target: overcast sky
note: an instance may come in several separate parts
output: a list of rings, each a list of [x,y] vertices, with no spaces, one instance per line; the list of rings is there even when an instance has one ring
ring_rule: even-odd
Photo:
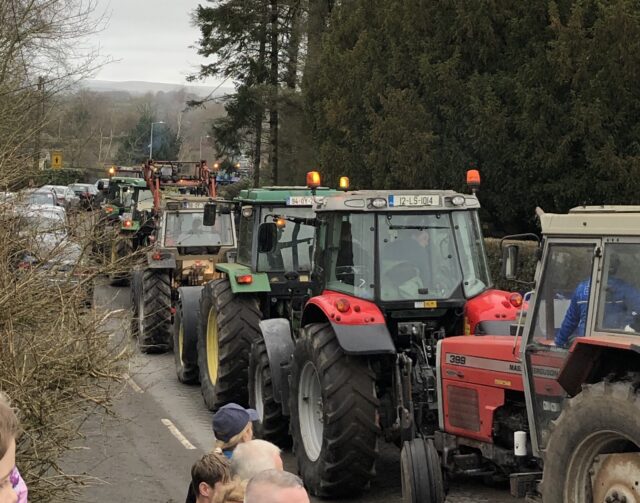
[[[119,60],[106,66],[98,72],[95,78],[103,80],[126,81],[132,80],[181,84],[185,82],[185,76],[193,71],[202,60],[190,46],[194,45],[199,37],[198,29],[191,25],[190,15],[198,4],[204,4],[206,0],[97,0],[98,10],[106,12],[109,18],[107,28],[95,35],[95,43],[99,45],[101,54]]]

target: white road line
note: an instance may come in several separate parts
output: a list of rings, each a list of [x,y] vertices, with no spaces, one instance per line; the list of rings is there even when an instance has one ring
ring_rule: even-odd
[[[125,375],[125,378],[130,387],[137,393],[141,393],[140,394],[144,393],[144,391],[129,375]]]
[[[192,444],[188,440],[169,419],[161,419],[161,421],[169,430],[173,434],[175,438],[177,438],[186,449],[190,450],[194,450],[197,448]]]

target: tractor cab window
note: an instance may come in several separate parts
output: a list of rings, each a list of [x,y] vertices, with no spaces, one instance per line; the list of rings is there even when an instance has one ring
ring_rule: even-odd
[[[462,297],[461,287],[462,276],[454,239],[451,217],[450,213],[410,214],[389,213],[378,215],[378,241],[380,261],[379,265],[380,285],[380,296],[382,301],[420,300],[457,298]]]
[[[603,275],[599,293],[596,317],[596,330],[601,331],[640,335],[640,271],[637,266],[640,259],[640,243],[617,243],[605,245],[604,250],[604,256]]]
[[[460,263],[462,268],[463,280],[463,287],[466,298],[471,298],[479,294],[490,286],[490,281],[483,240],[477,213],[466,211],[458,211],[452,213],[454,228],[454,232],[460,257]]]
[[[312,258],[314,231],[314,226],[284,220],[286,225],[278,229],[277,245],[273,251],[266,253],[260,253],[258,257],[258,270],[264,272],[310,271]],[[261,222],[269,222],[278,217],[291,217],[314,218],[314,213],[311,208],[303,208],[281,207],[277,208],[263,207],[261,215]]]
[[[548,436],[550,423],[558,417],[562,409],[566,393],[556,380],[568,353],[566,349],[576,337],[581,337],[585,335],[591,290],[590,286],[596,245],[593,241],[580,244],[556,242],[548,245],[544,266],[534,301],[530,335],[525,343],[527,374],[531,391],[539,447],[544,448]]]
[[[203,212],[176,212],[167,214],[164,238],[164,246],[184,248],[184,254],[206,254],[215,253],[215,248],[222,246],[229,246],[233,245],[231,214],[219,214],[214,227],[203,226]]]
[[[324,233],[325,248],[324,253],[324,267],[327,289],[346,293],[364,299],[374,299],[375,278],[374,255],[375,244],[374,215],[370,214],[336,214],[328,216]]]

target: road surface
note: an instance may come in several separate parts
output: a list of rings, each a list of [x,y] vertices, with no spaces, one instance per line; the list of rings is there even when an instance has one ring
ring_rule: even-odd
[[[116,418],[97,414],[82,427],[87,438],[66,456],[63,466],[68,473],[85,474],[93,477],[92,484],[83,490],[77,501],[88,503],[107,503],[131,501],[138,503],[182,503],[185,499],[191,464],[212,447],[211,413],[205,408],[198,387],[182,385],[176,379],[172,354],[158,355],[144,355],[136,353],[130,364],[129,377],[115,401]],[[350,501],[373,503],[401,503],[399,468],[399,450],[382,443],[380,460],[377,466],[378,476],[367,493],[361,497]],[[120,310],[109,319],[108,326],[115,344],[129,344],[129,289],[99,285],[95,291],[97,309]],[[453,481],[446,503],[497,503],[522,501],[510,497],[506,489],[487,488],[475,481]],[[291,453],[284,453],[285,468],[295,473],[295,462]]]

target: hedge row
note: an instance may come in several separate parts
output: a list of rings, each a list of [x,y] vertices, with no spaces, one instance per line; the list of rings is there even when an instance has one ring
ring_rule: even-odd
[[[500,239],[492,238],[485,238],[485,244],[491,277],[496,287],[502,289],[509,291],[526,291],[530,289],[524,284],[505,280],[502,275],[501,266],[501,258]],[[524,281],[533,281],[534,276],[537,263],[536,251],[537,247],[537,243],[530,241],[508,241],[519,246],[519,263],[518,278]]]

